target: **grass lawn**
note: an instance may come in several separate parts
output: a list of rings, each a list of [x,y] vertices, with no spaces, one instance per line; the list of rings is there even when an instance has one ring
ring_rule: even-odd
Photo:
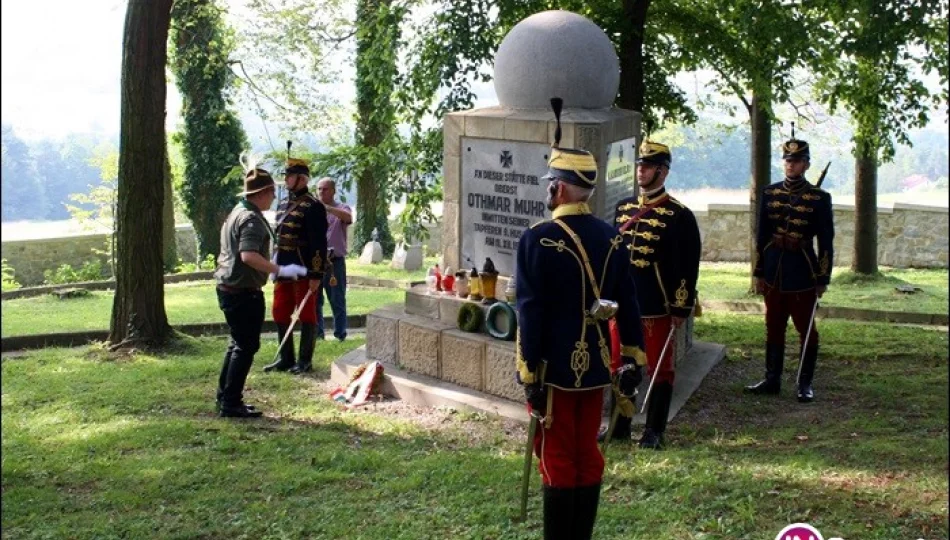
[[[2,301],[2,337],[57,332],[108,330],[114,295],[113,291],[93,291],[86,297],[61,300],[53,295]],[[165,302],[167,314],[171,325],[191,323],[215,323],[224,322],[224,318],[218,306],[213,281],[170,284],[165,285]],[[405,291],[398,289],[364,288],[350,288],[347,292],[347,310],[349,314],[366,314],[383,305],[403,301]],[[272,283],[264,287],[268,307],[267,318],[270,319],[270,308],[272,296]],[[324,314],[328,316],[332,314],[328,305],[324,306]]]
[[[821,305],[884,310],[930,313],[948,313],[948,270],[885,269],[883,276],[869,281],[860,279],[844,269],[838,269]],[[2,301],[2,337],[58,332],[108,329],[113,295],[112,291],[93,291],[89,297],[61,300],[51,295]],[[223,322],[212,283],[206,281],[166,285],[166,310],[171,324]],[[761,301],[761,297],[748,295],[748,267],[742,263],[702,263],[698,288],[701,300],[736,300]],[[403,302],[404,292],[397,289],[368,289],[351,288],[348,292],[348,313],[365,314],[385,304]],[[387,265],[360,265],[354,260],[348,260],[348,273],[386,279],[415,280],[424,278],[425,270],[410,272],[393,270]],[[922,290],[910,295],[897,292],[893,287],[906,283],[919,286]],[[427,267],[436,263],[435,257],[426,260]],[[271,284],[267,284],[267,299],[271,298]],[[329,307],[325,307],[325,314],[329,315]]]
[[[832,274],[832,282],[821,301],[821,305],[892,311],[928,313],[948,313],[948,280],[950,276],[947,269],[899,269],[882,267],[880,277],[870,279],[858,277],[846,268],[835,268]],[[750,279],[749,265],[744,263],[720,263],[702,262],[698,285],[700,300],[754,300],[761,301],[761,297],[748,294]],[[922,289],[913,294],[899,293],[894,287],[907,284],[918,286]]]
[[[97,349],[49,349],[2,361],[2,530],[7,538],[205,538],[524,539],[540,537],[541,502],[534,476],[528,523],[512,523],[518,504],[524,428],[480,415],[433,409],[418,417],[384,403],[345,413],[325,396],[329,362],[361,341],[319,343],[314,377],[262,374],[259,366],[275,352],[276,344],[264,343],[248,383],[247,398],[268,414],[258,421],[224,420],[213,416],[214,385],[224,343],[222,338],[189,338],[174,351],[161,355],[111,356]],[[667,430],[671,446],[661,453],[614,445],[609,452],[595,539],[771,539],[786,524],[807,520],[829,538],[884,540],[948,537],[948,437],[947,332],[830,320],[821,322],[822,353],[816,376],[817,403],[798,405],[788,384],[779,398],[743,397],[740,387],[761,375],[762,324],[760,316],[709,313],[697,321],[696,338],[727,343],[730,357],[714,369]],[[795,362],[787,361],[785,381],[794,378]]]
[[[353,257],[348,257],[346,261],[347,275],[356,275],[380,279],[387,279],[407,281],[421,281],[425,279],[428,268],[438,263],[439,257],[425,257],[422,268],[412,271],[397,270],[390,267],[391,259],[387,259],[379,264],[361,264],[358,260],[358,255]],[[453,269],[454,272],[459,269]]]

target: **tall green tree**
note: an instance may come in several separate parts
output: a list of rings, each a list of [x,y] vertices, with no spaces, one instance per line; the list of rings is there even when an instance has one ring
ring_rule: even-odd
[[[172,170],[169,153],[167,140],[164,149],[164,154],[163,179],[164,183],[163,190],[164,195],[163,202],[163,227],[162,231],[163,245],[163,268],[166,273],[173,272],[177,266],[178,261],[176,231],[173,183]]]
[[[116,288],[110,324],[109,340],[115,348],[150,346],[163,346],[173,334],[166,315],[164,301],[161,234],[164,198],[165,128],[167,42],[173,0],[154,0],[149,2],[128,2],[123,39],[121,90],[121,120],[119,150],[116,247]]]
[[[866,274],[877,273],[877,175],[879,164],[893,160],[896,142],[910,144],[907,130],[926,125],[933,107],[947,104],[948,59],[948,3],[944,0],[911,0],[884,2],[872,0],[825,0],[805,4],[835,27],[824,44],[822,56],[817,59],[816,71],[820,77],[817,84],[820,98],[833,111],[842,106],[850,113],[854,127],[855,187],[855,234],[852,270]],[[943,87],[942,92],[931,93],[921,78],[930,73],[938,73]]]
[[[235,78],[229,66],[230,56],[234,48],[233,32],[225,26],[222,10],[214,0],[176,0],[172,11],[171,48],[171,65],[182,100],[182,114],[184,125],[179,135],[185,161],[185,175],[181,190],[185,211],[195,230],[199,260],[219,252],[220,227],[234,203],[236,194],[241,188],[239,176],[227,174],[237,165],[240,153],[247,148],[247,139],[238,117],[233,111],[232,94]]]
[[[811,44],[812,34],[820,29],[815,20],[809,20],[795,4],[754,0],[737,0],[729,2],[700,0],[662,3],[658,18],[663,21],[663,30],[687,53],[678,57],[682,69],[712,69],[717,75],[712,84],[723,94],[735,96],[749,115],[750,137],[750,180],[749,184],[750,216],[749,238],[751,267],[755,266],[755,231],[758,225],[758,198],[764,187],[771,183],[772,143],[771,136],[776,119],[774,105],[788,101],[790,92],[794,87],[793,70],[804,65],[814,54]]]
[[[355,142],[356,159],[353,173],[356,183],[356,220],[354,224],[354,237],[357,247],[371,240],[373,229],[377,230],[384,252],[390,255],[394,245],[388,222],[390,197],[389,178],[392,171],[392,145],[389,141],[395,130],[395,107],[392,101],[398,72],[396,65],[400,38],[400,26],[407,10],[390,0],[357,0],[356,21],[356,104],[357,108]]]

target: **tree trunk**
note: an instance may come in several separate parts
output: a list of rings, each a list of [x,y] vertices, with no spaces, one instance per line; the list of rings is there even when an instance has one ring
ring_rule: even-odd
[[[625,25],[620,37],[619,57],[620,67],[620,79],[619,94],[616,104],[621,108],[637,111],[642,113],[644,109],[644,96],[643,47],[645,23],[651,0],[623,0],[623,19]]]
[[[178,261],[175,228],[175,215],[172,182],[171,164],[168,155],[167,141],[164,147],[164,197],[162,218],[163,220],[163,265],[164,271],[169,273],[174,271]]]
[[[771,119],[767,111],[767,103],[757,96],[753,94],[749,110],[751,122],[751,154],[750,211],[750,233],[749,240],[751,275],[754,268],[757,255],[756,246],[756,234],[759,217],[759,198],[763,189],[771,183],[771,161],[770,157],[771,147]],[[751,277],[750,292],[754,292],[755,278]]]
[[[356,144],[364,149],[364,157],[356,168],[356,218],[354,226],[354,250],[361,250],[364,244],[371,240],[372,231],[376,229],[385,254],[390,255],[394,249],[394,242],[388,224],[389,202],[387,185],[390,170],[386,156],[378,150],[393,129],[394,109],[388,101],[394,88],[394,78],[396,74],[395,56],[391,56],[391,62],[377,58],[373,51],[382,47],[396,47],[395,38],[399,29],[382,27],[391,19],[380,16],[391,9],[392,0],[359,0],[357,4],[356,20],[358,24],[356,69],[357,111]],[[388,45],[384,40],[393,40]]]
[[[876,152],[871,145],[859,143],[855,165],[855,222],[854,249],[852,267],[853,272],[865,274],[873,274],[878,272],[877,251],[877,165]]]
[[[116,289],[111,319],[109,340],[114,347],[131,346],[162,346],[171,334],[164,305],[162,261],[162,218],[164,195],[164,153],[155,150],[165,147],[166,57],[172,0],[153,0],[148,2],[134,1],[128,4],[123,41],[120,149],[118,181]]]

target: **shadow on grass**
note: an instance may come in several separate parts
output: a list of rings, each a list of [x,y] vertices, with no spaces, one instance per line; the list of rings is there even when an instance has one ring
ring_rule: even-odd
[[[259,420],[232,420],[213,417],[214,387],[225,340],[198,337],[180,351],[107,361],[75,351],[46,349],[22,361],[3,363],[3,529],[6,536],[262,538],[537,538],[540,533],[540,499],[534,477],[527,524],[513,524],[510,518],[517,510],[524,431],[511,432],[498,421],[445,414],[436,429],[372,408],[346,412],[326,398],[320,379],[260,373],[260,367],[276,350],[276,342],[262,346],[247,386],[248,400],[259,404],[268,416]],[[909,450],[918,433],[946,423],[946,388],[926,382],[947,367],[933,358],[918,362],[908,378],[894,378],[906,360],[873,359],[858,367],[824,357],[819,367],[819,401],[808,409],[793,402],[789,387],[779,400],[747,399],[739,393],[742,384],[759,376],[760,361],[740,361],[734,356],[716,368],[670,426],[671,449],[663,453],[611,449],[596,538],[760,538],[794,521],[811,521],[827,534],[874,539],[946,536],[946,473],[934,460],[946,455],[947,431],[933,434],[916,456]],[[343,344],[318,344],[315,364],[324,375],[333,359],[361,343],[357,340]],[[915,405],[930,416],[907,416],[904,431],[891,425],[896,416],[912,414]],[[867,425],[855,441],[850,423]]]

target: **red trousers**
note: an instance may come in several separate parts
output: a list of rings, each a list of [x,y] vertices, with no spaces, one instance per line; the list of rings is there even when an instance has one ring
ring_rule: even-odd
[[[765,296],[767,344],[785,346],[787,323],[790,315],[799,334],[800,344],[803,343],[810,321],[816,298],[816,293],[815,289],[790,293],[779,292],[777,287],[768,290]],[[808,343],[809,347],[817,346],[819,342],[819,337],[816,326],[813,322]]]
[[[539,459],[539,469],[544,485],[557,488],[568,488],[592,486],[601,483],[604,467],[604,459],[597,442],[597,436],[600,425],[603,400],[603,388],[567,391],[548,386],[551,402],[549,414],[552,420],[549,428],[544,428],[544,421],[539,424],[534,441],[534,450]]]
[[[278,324],[290,324],[293,312],[307,294],[309,287],[309,282],[306,278],[294,281],[279,281],[275,283],[272,310],[273,320]],[[316,324],[316,304],[318,291],[311,294],[301,311],[299,321],[303,323]]]
[[[652,377],[655,371],[672,325],[672,316],[666,316],[646,318],[641,318],[641,327],[645,343],[645,352],[648,360],[647,371],[647,376]],[[674,364],[675,346],[675,334],[670,340],[665,356],[656,379],[656,383],[665,382],[673,383],[675,378]],[[614,371],[621,366],[620,342],[619,333],[615,321],[611,320],[609,324],[611,339],[611,364]]]

